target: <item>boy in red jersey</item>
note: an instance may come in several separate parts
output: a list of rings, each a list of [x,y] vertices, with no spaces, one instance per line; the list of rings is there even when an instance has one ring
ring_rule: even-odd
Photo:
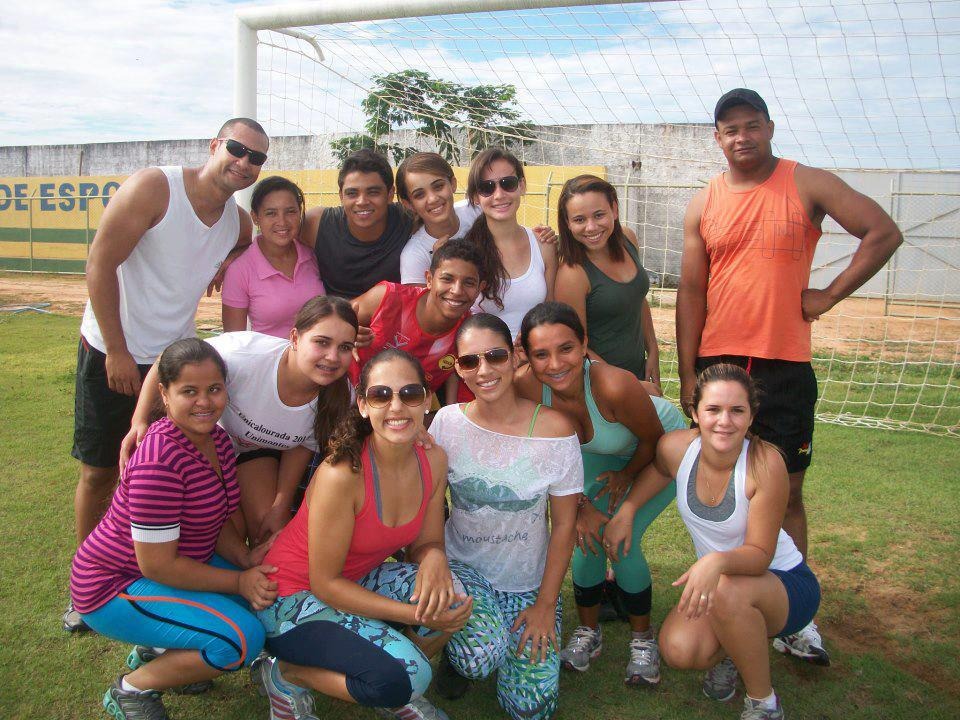
[[[430,270],[426,272],[426,287],[407,285],[384,281],[351,302],[361,325],[369,327],[373,334],[371,345],[358,349],[359,361],[351,369],[351,377],[357,378],[364,363],[385,347],[399,348],[411,354],[421,363],[431,390],[437,391],[453,372],[455,358],[454,341],[456,331],[487,284],[484,274],[482,255],[472,243],[457,239],[449,241],[433,254]]]

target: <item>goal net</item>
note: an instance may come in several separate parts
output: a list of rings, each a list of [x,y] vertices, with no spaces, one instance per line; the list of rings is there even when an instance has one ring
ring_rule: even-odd
[[[465,169],[477,147],[507,144],[529,167],[522,223],[556,222],[556,200],[564,180],[586,170],[603,175],[619,189],[621,219],[639,235],[642,261],[652,277],[651,302],[660,343],[665,394],[677,399],[673,314],[681,251],[683,211],[692,194],[726,165],[713,137],[712,110],[719,95],[734,87],[752,87],[765,98],[776,126],[775,153],[836,172],[889,211],[904,232],[906,242],[887,268],[813,326],[815,364],[821,385],[818,418],[832,422],[908,429],[960,436],[960,239],[960,6],[951,0],[894,3],[886,0],[738,0],[595,4],[529,0],[351,1],[240,11],[237,108],[261,120],[272,136],[307,136],[275,141],[274,166],[299,177],[312,203],[336,203],[335,174],[309,171],[335,168],[345,151],[368,144],[385,150],[394,162],[412,149],[440,151],[450,159],[464,188]],[[822,287],[846,266],[858,242],[828,219],[816,256],[810,285]]]

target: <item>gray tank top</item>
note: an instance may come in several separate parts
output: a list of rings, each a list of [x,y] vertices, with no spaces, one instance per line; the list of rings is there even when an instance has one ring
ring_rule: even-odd
[[[687,485],[687,503],[690,511],[702,519],[714,522],[720,522],[726,520],[732,515],[736,505],[735,492],[735,483],[732,474],[723,497],[720,503],[715,506],[710,506],[701,502],[696,492],[696,477],[699,465],[700,452],[697,452],[690,469]]]

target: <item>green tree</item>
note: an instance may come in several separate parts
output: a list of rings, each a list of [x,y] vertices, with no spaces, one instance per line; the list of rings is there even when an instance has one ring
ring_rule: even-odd
[[[460,164],[462,158],[456,134],[461,128],[466,134],[467,145],[472,153],[491,144],[500,138],[514,142],[527,143],[533,138],[532,123],[523,120],[515,106],[516,90],[512,85],[487,85],[467,86],[430,77],[428,73],[416,69],[374,76],[374,89],[360,105],[368,118],[362,133],[331,142],[332,152],[341,160],[356,150],[369,148],[390,156],[396,164],[418,149],[382,140],[394,129],[412,128],[419,134],[434,140],[439,153],[453,164]]]

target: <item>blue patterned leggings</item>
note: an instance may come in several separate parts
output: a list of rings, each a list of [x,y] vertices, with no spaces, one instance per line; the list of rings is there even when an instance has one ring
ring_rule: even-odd
[[[422,695],[429,685],[432,676],[429,661],[415,644],[399,629],[384,621],[341,612],[323,603],[307,590],[279,599],[270,607],[259,612],[258,616],[266,629],[268,650],[278,658],[297,665],[328,669],[345,675],[347,690],[358,704],[374,707],[399,707]],[[383,596],[406,603],[413,593],[418,566],[410,563],[385,562],[357,583]],[[428,628],[415,628],[417,635],[426,637],[436,633]],[[457,592],[461,591],[455,576],[454,582]]]
[[[522,629],[514,633],[510,632],[517,615],[536,601],[537,591],[514,593],[497,591],[475,569],[456,561],[450,561],[451,570],[461,581],[467,593],[473,597],[473,612],[466,626],[452,637],[446,647],[447,657],[459,673],[471,679],[485,679],[497,670],[497,696],[500,704],[513,720],[546,720],[554,714],[558,704],[560,661],[558,653],[552,647],[544,663],[529,663],[529,643],[522,658],[516,655]],[[556,635],[560,639],[562,610],[559,601],[556,612]]]

